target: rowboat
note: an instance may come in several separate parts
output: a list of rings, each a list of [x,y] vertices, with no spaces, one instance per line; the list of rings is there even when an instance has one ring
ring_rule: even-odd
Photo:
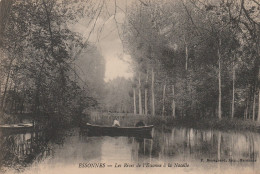
[[[151,136],[152,130],[154,126],[153,125],[137,127],[119,127],[109,126],[93,125],[89,123],[87,123],[81,127],[83,128],[81,129],[86,130],[86,131],[89,136],[121,136],[140,137],[144,137],[151,138]]]
[[[7,131],[5,132],[14,131],[20,131],[29,130],[33,128],[33,124],[31,123],[20,123],[18,124],[6,124],[0,125],[0,131],[4,132]]]

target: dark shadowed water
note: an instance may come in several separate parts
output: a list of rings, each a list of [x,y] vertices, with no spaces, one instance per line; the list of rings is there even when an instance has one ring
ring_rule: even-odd
[[[80,133],[80,129],[76,128],[65,131],[47,132],[35,132],[19,134],[1,135],[0,150],[0,173],[14,173],[19,172],[36,174],[37,173],[86,173],[95,169],[89,164],[104,163],[105,167],[97,170],[102,173],[110,170],[136,172],[140,172],[175,171],[179,173],[207,173],[212,172],[220,173],[234,171],[237,173],[243,173],[247,172],[256,173],[260,170],[260,161],[259,157],[260,151],[260,136],[258,133],[246,132],[226,132],[214,130],[198,130],[190,128],[177,128],[167,129],[157,128],[153,130],[153,139],[147,139],[128,137],[89,137]],[[136,166],[140,163],[140,167]]]

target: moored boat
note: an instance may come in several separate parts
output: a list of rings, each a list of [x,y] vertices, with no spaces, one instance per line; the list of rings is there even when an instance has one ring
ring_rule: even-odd
[[[33,124],[31,123],[21,123],[17,124],[6,124],[0,125],[0,131],[17,131],[24,130],[28,130],[33,128]]]

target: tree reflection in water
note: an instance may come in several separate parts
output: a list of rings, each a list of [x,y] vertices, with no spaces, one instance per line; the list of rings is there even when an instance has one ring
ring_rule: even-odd
[[[1,135],[0,150],[0,164],[1,172],[12,170],[23,171],[27,168],[30,171],[42,167],[51,170],[55,170],[56,163],[60,166],[70,166],[77,168],[79,162],[103,162],[112,161],[124,163],[127,162],[135,164],[140,163],[177,163],[186,162],[190,164],[189,170],[196,170],[199,168],[205,171],[213,169],[233,168],[239,170],[238,166],[247,167],[253,170],[258,170],[259,166],[260,134],[249,132],[228,132],[213,130],[200,130],[189,128],[174,128],[170,129],[156,128],[152,139],[129,137],[115,137],[103,136],[89,137],[81,132],[77,129],[62,131],[48,132],[34,132],[6,135]],[[227,162],[221,163],[211,162],[207,162],[208,158],[210,160],[227,160]],[[237,162],[241,159],[248,160],[256,160],[256,162]],[[200,162],[202,158],[205,162]],[[33,169],[29,168],[33,164]],[[230,160],[234,162],[228,162]]]
[[[190,128],[174,128],[170,131],[156,130],[152,140],[146,139],[134,139],[132,147],[132,156],[135,156],[134,161],[150,161],[173,162],[188,162],[196,164],[197,166],[217,168],[221,166],[248,166],[254,168],[255,165],[259,164],[259,146],[256,146],[260,143],[259,138],[260,138],[259,134],[250,132],[227,132],[208,130],[198,130]],[[208,159],[213,160],[226,161],[224,162],[207,162]],[[252,161],[256,159],[256,162],[240,162],[240,159]],[[202,158],[206,163],[200,163]]]
[[[53,155],[53,151],[49,142],[55,142],[55,144],[63,144],[64,137],[49,131],[44,132],[29,132],[13,134],[1,134],[0,155],[0,171],[4,172],[9,169],[13,169],[19,172],[23,172],[25,168],[29,166],[34,162],[41,162],[49,156]]]

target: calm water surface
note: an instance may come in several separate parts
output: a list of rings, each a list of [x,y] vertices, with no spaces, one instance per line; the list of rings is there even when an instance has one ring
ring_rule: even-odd
[[[102,173],[112,170],[135,172],[152,172],[169,171],[181,173],[220,173],[234,171],[237,173],[258,173],[260,170],[260,161],[259,157],[260,149],[260,134],[249,132],[227,132],[212,130],[198,130],[190,128],[177,128],[167,129],[157,128],[153,130],[153,139],[144,139],[129,137],[89,137],[81,133],[79,129],[76,128],[65,131],[51,132],[36,132],[20,134],[5,135],[1,134],[0,153],[0,173],[82,173],[86,173],[95,169],[92,168],[79,168],[80,163],[87,165],[90,163],[105,163],[105,167],[97,170]],[[173,167],[177,163],[188,167]],[[134,167],[124,167],[125,163],[128,165],[134,165]],[[139,168],[135,167],[138,163],[142,166]],[[145,167],[148,162],[151,167]],[[172,163],[172,168],[167,165]],[[112,168],[107,166],[112,164]],[[155,167],[159,165],[163,166],[161,167]],[[164,163],[167,167],[163,167]]]

